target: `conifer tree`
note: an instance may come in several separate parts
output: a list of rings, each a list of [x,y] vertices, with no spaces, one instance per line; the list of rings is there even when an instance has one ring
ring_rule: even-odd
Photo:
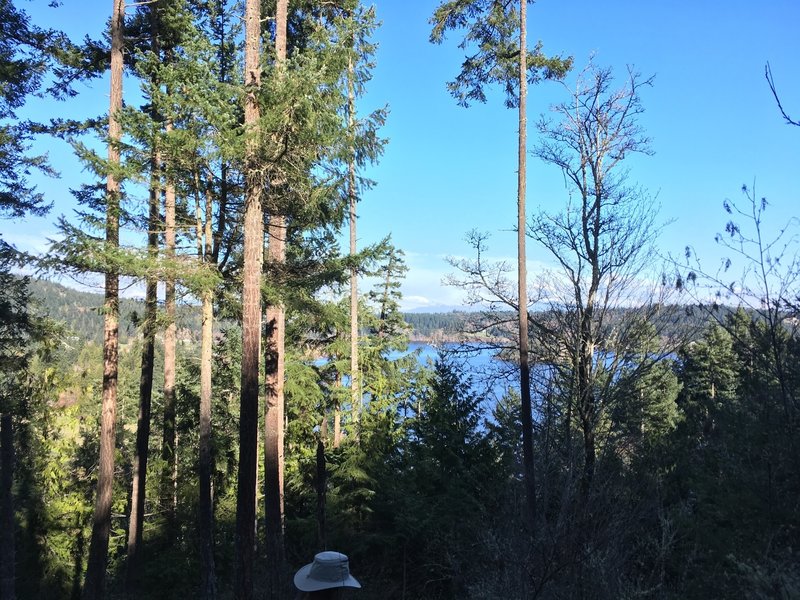
[[[27,214],[43,216],[51,207],[28,178],[34,172],[55,175],[44,156],[35,156],[29,153],[34,131],[31,123],[18,122],[16,112],[25,102],[28,96],[35,93],[54,99],[61,99],[75,95],[72,84],[78,80],[89,79],[102,69],[93,59],[92,52],[99,46],[87,39],[86,48],[76,47],[63,33],[39,27],[11,1],[3,1],[0,7],[0,218],[24,218]],[[16,573],[14,499],[15,427],[22,392],[25,404],[30,400],[31,390],[21,391],[27,385],[29,361],[37,337],[43,333],[41,319],[33,317],[28,311],[29,279],[12,274],[12,267],[21,265],[27,258],[3,240],[0,233],[0,377],[3,391],[0,400],[0,424],[2,443],[2,476],[0,487],[0,598],[9,599],[16,597]],[[20,493],[24,494],[24,485],[20,485]]]
[[[362,401],[360,387],[360,380],[358,350],[358,336],[359,332],[358,313],[358,272],[354,264],[350,269],[350,373],[351,403],[356,424],[360,415]],[[354,259],[357,249],[357,210],[356,169],[353,143],[352,141],[348,163],[347,189],[349,214],[349,245],[350,259]],[[352,139],[355,135],[355,108],[354,60],[352,56],[348,59],[347,80],[347,103],[348,133]]]
[[[24,382],[25,374],[28,369],[37,323],[28,310],[30,295],[27,278],[18,277],[10,272],[17,258],[15,250],[0,239],[0,530],[0,599],[13,600],[16,596],[16,546],[15,541],[17,525],[15,516],[14,487],[16,454],[14,440],[15,420],[20,419],[18,406],[22,395],[26,393]]]
[[[264,468],[265,528],[267,550],[270,562],[268,572],[268,590],[271,598],[281,598],[282,576],[285,558],[283,533],[284,523],[284,404],[285,352],[285,307],[283,298],[276,298],[267,303],[264,347],[265,355],[265,383],[266,399],[265,403]],[[269,267],[281,278],[286,260],[287,220],[284,211],[276,207],[270,207],[267,250]],[[288,0],[278,0],[275,15],[275,67],[273,76],[280,83],[286,77]],[[269,184],[274,189],[280,189],[288,183],[280,176],[273,176]]]
[[[226,140],[237,125],[238,114],[223,110],[224,105],[233,106],[225,101],[233,90],[230,70],[234,63],[230,58],[230,32],[226,24],[228,9],[225,2],[219,1],[208,11],[209,26],[218,36],[213,43],[201,36],[194,45],[199,47],[196,59],[203,63],[204,52],[214,56],[206,59],[213,67],[202,71],[207,83],[202,90],[187,94],[186,103],[200,106],[192,122],[187,120],[186,126],[194,130],[189,139],[205,140],[211,144],[200,141],[191,153],[193,157],[190,168],[195,205],[197,257],[201,273],[195,286],[201,302],[200,393],[199,422],[199,527],[201,566],[201,596],[208,599],[215,598],[217,593],[216,568],[214,553],[214,501],[212,491],[214,464],[212,437],[212,363],[214,316],[214,293],[219,287],[221,270],[224,266],[221,251],[230,252],[229,231],[229,222],[225,215],[233,208],[234,193],[229,178],[235,174],[228,164]]]
[[[117,267],[112,265],[107,270],[105,277],[103,376],[103,394],[101,420],[100,453],[95,506],[91,540],[83,593],[83,599],[88,600],[105,597],[105,580],[111,517],[112,491],[113,487],[118,367],[119,274]],[[121,138],[119,115],[122,108],[122,91],[124,28],[124,0],[113,0],[111,23],[111,73],[108,136],[108,155],[109,169],[106,186],[106,243],[110,252],[119,246],[120,186],[117,171],[120,161],[119,145]]]
[[[339,286],[346,281],[346,265],[338,254],[335,233],[342,225],[349,201],[347,189],[349,156],[355,161],[354,168],[379,154],[381,143],[374,134],[382,112],[357,122],[357,133],[348,133],[347,94],[348,59],[353,57],[352,40],[364,39],[373,26],[372,12],[361,10],[353,0],[341,4],[320,6],[315,3],[303,2],[291,6],[287,13],[289,25],[286,41],[281,40],[281,18],[276,19],[275,38],[275,59],[271,62],[264,111],[266,155],[265,160],[269,181],[266,199],[266,211],[269,216],[269,253],[266,297],[267,313],[265,356],[267,403],[265,446],[265,491],[267,538],[267,550],[280,558],[282,542],[270,532],[280,530],[283,519],[283,422],[283,393],[287,348],[291,341],[286,332],[286,324],[295,318],[292,307],[301,307],[304,312],[319,304],[313,294],[323,285]],[[366,63],[360,55],[353,63],[355,95],[367,72]],[[286,56],[282,58],[284,42]]]
[[[349,333],[350,347],[350,398],[356,429],[362,406],[361,371],[359,365],[359,310],[358,287],[359,269],[357,263],[357,206],[362,188],[370,186],[372,182],[358,176],[359,169],[366,164],[377,160],[384,142],[377,137],[377,130],[385,118],[385,110],[374,111],[365,119],[358,119],[356,101],[363,93],[366,85],[371,76],[372,58],[376,47],[368,38],[374,28],[374,8],[364,9],[359,2],[346,16],[351,40],[347,61],[346,82],[347,103],[346,107],[347,127],[345,152],[347,165],[346,191],[348,204],[350,273],[350,329]]]
[[[164,304],[166,327],[164,335],[164,371],[163,396],[164,400],[161,457],[162,461],[161,494],[162,504],[165,508],[167,527],[167,542],[171,543],[174,538],[176,526],[176,506],[175,489],[177,476],[176,469],[177,440],[176,427],[176,345],[177,340],[176,307],[176,282],[174,272],[167,272],[164,284],[165,291]],[[164,184],[164,257],[167,262],[174,262],[176,255],[176,191],[172,172],[168,170]],[[165,125],[165,134],[169,136],[173,125],[168,121]]]
[[[19,218],[27,214],[41,215],[47,211],[48,207],[42,195],[35,190],[25,176],[35,169],[48,170],[44,157],[31,156],[28,152],[28,145],[32,135],[28,127],[21,123],[15,122],[17,109],[23,105],[28,95],[38,90],[47,66],[47,57],[45,43],[47,34],[31,24],[26,13],[16,8],[10,0],[0,4],[0,67],[2,71],[0,78],[0,175],[0,213]]]
[[[627,183],[622,161],[635,153],[650,154],[649,140],[636,119],[643,110],[640,91],[652,83],[630,69],[620,89],[614,89],[612,70],[589,65],[581,74],[574,89],[570,89],[571,100],[554,107],[558,122],[542,119],[539,125],[541,139],[534,152],[539,158],[561,170],[576,198],[559,211],[541,210],[529,226],[529,234],[557,260],[564,284],[556,284],[550,314],[557,324],[540,323],[545,344],[566,356],[564,388],[569,390],[568,419],[575,418],[583,441],[583,470],[580,483],[583,502],[587,502],[595,472],[601,436],[608,411],[614,406],[614,390],[621,389],[620,375],[629,368],[640,378],[654,363],[654,358],[668,353],[668,336],[658,343],[663,324],[669,317],[664,286],[637,286],[637,278],[647,271],[648,252],[660,230],[647,197]],[[639,308],[626,312],[613,321],[614,312],[636,292]]]
[[[692,440],[698,441],[704,437],[709,437],[719,425],[719,414],[729,408],[728,404],[736,401],[738,381],[738,362],[733,350],[733,341],[730,335],[724,328],[715,324],[704,332],[703,338],[681,350],[681,363],[680,376],[684,387],[681,394],[681,408],[686,416],[685,429]]]
[[[256,512],[255,505],[259,379],[259,364],[261,329],[261,270],[263,259],[263,219],[261,195],[262,184],[259,152],[259,90],[261,79],[260,50],[261,34],[260,0],[246,0],[245,8],[244,121],[247,147],[245,157],[245,199],[242,286],[242,349],[239,450],[235,552],[235,575],[234,594],[237,600],[250,600],[253,596],[254,529]]]
[[[14,514],[13,490],[14,456],[13,429],[12,415],[4,405],[0,418],[0,522],[4,531],[0,539],[0,597],[4,600],[15,600],[15,533],[16,526]],[[6,404],[8,400],[4,398],[2,403]]]
[[[35,359],[47,345],[46,340],[54,337],[55,330],[45,319],[37,315],[29,286],[30,278],[16,275],[11,272],[12,265],[18,264],[19,257],[15,249],[0,240],[0,599],[13,600],[18,595],[25,596],[25,588],[18,584],[17,578],[25,577],[24,571],[19,570],[17,565],[22,562],[17,553],[17,531],[20,527],[14,512],[23,508],[26,500],[23,487],[24,471],[30,458],[22,443],[28,423],[26,407],[32,403],[35,389],[30,372]],[[6,217],[4,210],[0,209],[0,218]],[[18,462],[23,468],[17,469]]]
[[[47,209],[42,196],[26,181],[24,175],[30,167],[45,166],[41,158],[30,157],[26,152],[29,135],[22,126],[13,122],[15,110],[23,104],[27,95],[37,89],[44,69],[43,59],[36,56],[35,40],[39,33],[31,28],[27,15],[8,1],[0,4],[0,107],[0,217],[20,217],[29,212],[42,215]],[[11,275],[16,253],[0,236],[0,344],[2,391],[0,398],[0,599],[11,600],[15,599],[15,532],[16,528],[13,497],[14,465],[14,447],[12,394],[13,387],[8,378],[15,370],[24,368],[17,362],[20,356],[19,346],[25,340],[28,323],[26,282]]]
[[[152,395],[155,353],[155,341],[157,310],[157,278],[153,272],[146,277],[145,301],[139,394],[139,410],[136,433],[136,444],[131,487],[131,507],[129,520],[126,574],[126,587],[133,591],[137,583],[143,534],[147,471],[150,435]],[[150,180],[147,223],[147,253],[150,260],[155,261],[158,257],[158,232],[160,227],[161,157],[158,140],[160,127],[155,107],[151,105],[152,132],[150,152]],[[151,52],[156,57],[160,56],[159,1],[148,10]],[[154,76],[146,85],[156,89],[160,84]]]
[[[460,105],[465,106],[474,101],[486,102],[484,86],[497,83],[505,89],[507,107],[518,109],[519,132],[518,137],[517,219],[518,275],[517,296],[514,308],[518,315],[518,332],[523,454],[529,525],[532,527],[536,511],[536,493],[533,448],[533,429],[530,387],[526,254],[525,243],[526,217],[527,95],[528,80],[537,81],[543,76],[548,79],[562,77],[571,67],[572,59],[549,58],[542,54],[540,41],[531,53],[527,48],[527,5],[530,0],[515,2],[504,2],[497,0],[450,0],[439,5],[431,19],[433,27],[430,41],[441,44],[447,31],[453,29],[466,31],[461,47],[477,46],[477,52],[465,60],[460,73],[453,82],[448,83],[448,88]]]

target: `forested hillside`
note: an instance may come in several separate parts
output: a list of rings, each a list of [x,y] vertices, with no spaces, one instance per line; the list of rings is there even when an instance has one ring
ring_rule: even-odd
[[[40,279],[31,279],[29,286],[35,305],[35,312],[64,324],[68,331],[84,341],[101,342],[102,326],[101,308],[103,301],[101,292],[85,291],[81,292],[64,285]],[[439,342],[492,341],[492,332],[500,334],[500,330],[491,328],[486,332],[482,332],[483,324],[491,321],[513,319],[513,312],[490,318],[476,311],[450,311],[446,312],[401,312],[402,321],[408,326],[408,336],[411,341]],[[729,307],[718,307],[709,312],[701,306],[685,306],[676,312],[674,321],[665,335],[674,336],[683,336],[690,339],[697,337],[708,324],[716,320],[725,320],[734,310]],[[121,327],[120,334],[123,341],[136,330],[136,326],[141,320],[145,308],[143,300],[122,298],[120,302]],[[200,315],[196,307],[184,304],[178,308],[178,326],[184,336],[196,335],[200,325]],[[610,321],[622,320],[625,310],[618,310],[616,315],[610,315]],[[537,319],[543,322],[549,319],[545,311],[538,311]]]
[[[41,315],[63,324],[69,333],[73,334],[83,341],[102,342],[102,317],[103,296],[101,292],[79,291],[64,285],[41,279],[33,279],[28,283],[34,304],[31,309]],[[120,338],[123,342],[136,333],[136,327],[142,320],[145,308],[143,300],[122,297],[120,301]],[[200,319],[196,310],[189,306],[180,306],[178,313],[178,325],[185,335],[192,335],[199,330]]]
[[[481,173],[437,157],[435,178],[404,168],[375,169],[388,145],[388,108],[370,94],[380,28],[377,7],[357,0],[158,0],[109,3],[104,26],[79,39],[37,21],[35,4],[0,0],[0,515],[0,600],[339,598],[390,599],[800,599],[800,233],[796,216],[776,224],[772,204],[745,185],[738,201],[727,200],[710,262],[689,242],[678,258],[659,246],[664,227],[638,174],[665,170],[667,180],[683,176],[657,161],[644,114],[655,79],[627,66],[545,50],[530,1],[444,0],[427,3],[423,34],[454,62],[446,89],[456,105],[497,104],[512,110],[514,119],[490,124],[490,138],[514,130],[507,153],[476,147]],[[481,225],[490,210],[507,213],[517,255],[489,252],[489,233],[472,228],[446,279],[469,310],[446,313],[401,312],[403,284],[418,257],[393,243],[394,221],[379,218],[380,237],[368,242],[358,229],[388,209],[367,207],[369,190],[394,170],[403,176],[392,197],[403,203],[440,179],[479,187],[493,169],[517,192],[481,191],[481,207],[458,203],[412,215],[414,228],[428,218],[443,231],[459,211]],[[470,110],[452,131],[440,127],[445,115],[420,93],[417,119],[431,116],[429,138],[414,140],[412,153],[437,141],[476,145]],[[64,140],[83,168],[78,186],[43,186],[58,169],[35,150]],[[407,88],[427,71],[409,58],[417,32],[404,17],[393,25],[404,50],[391,75]],[[50,220],[55,233],[43,251],[15,247],[13,233],[33,218]],[[767,64],[762,108],[800,136]],[[539,119],[528,114],[529,88],[549,86],[558,99]],[[563,185],[533,207],[525,203],[545,171]],[[410,339],[434,342],[442,349],[434,365],[408,349]],[[20,274],[32,272],[98,286],[93,294]],[[704,57],[692,56],[691,69],[718,83]],[[719,99],[690,109],[719,120]],[[26,106],[37,101],[48,114],[29,118]],[[536,159],[539,177],[529,183],[527,161]],[[625,22],[646,17],[625,4]],[[143,293],[140,300],[127,299],[126,284]],[[730,6],[725,17],[739,17],[742,6]],[[60,216],[67,189],[75,197]],[[402,17],[421,5],[402,3]]]
[[[102,291],[79,291],[65,285],[41,279],[31,279],[28,286],[34,301],[33,310],[42,315],[64,324],[68,330],[82,340],[98,343],[102,341],[102,309],[103,300]],[[415,339],[432,339],[440,335],[457,336],[463,334],[469,317],[468,313],[455,311],[444,313],[401,313],[403,321],[410,327],[410,338]],[[136,324],[140,322],[145,308],[143,300],[122,298],[120,302],[121,324],[120,328],[121,340],[127,338],[128,334],[135,331]],[[180,313],[179,327],[188,334],[198,331],[200,322],[198,310],[190,306],[181,306]]]
[[[439,335],[456,336],[464,332],[464,326],[468,317],[466,313],[453,311],[449,312],[432,313],[414,312],[403,313],[403,319],[412,329],[412,335],[415,339],[430,338]]]

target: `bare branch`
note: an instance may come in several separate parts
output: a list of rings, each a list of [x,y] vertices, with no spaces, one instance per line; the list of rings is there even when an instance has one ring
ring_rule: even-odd
[[[787,114],[782,105],[778,95],[769,63],[767,62],[765,66],[765,77],[779,109],[782,115],[788,124],[796,126],[800,126],[800,122],[793,119]]]

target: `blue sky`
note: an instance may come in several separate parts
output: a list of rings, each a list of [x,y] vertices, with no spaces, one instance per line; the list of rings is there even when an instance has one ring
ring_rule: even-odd
[[[796,214],[800,203],[797,167],[800,154],[800,128],[784,125],[762,73],[769,60],[788,114],[800,119],[800,39],[795,28],[800,18],[800,4],[794,0],[740,1],[705,0],[593,1],[542,0],[529,8],[529,39],[543,41],[545,52],[572,55],[579,70],[592,54],[596,64],[613,67],[621,76],[629,64],[645,75],[655,75],[654,86],[643,93],[644,114],[641,123],[652,140],[653,156],[629,160],[630,179],[648,190],[660,207],[660,220],[669,222],[658,243],[663,253],[678,253],[689,243],[710,262],[720,257],[712,239],[724,226],[723,199],[740,200],[740,185],[756,183],[757,193],[769,199],[768,224],[778,226]],[[438,2],[425,0],[383,0],[375,3],[379,20],[377,68],[361,107],[365,110],[389,104],[390,117],[382,134],[390,140],[382,160],[367,173],[379,184],[365,195],[360,205],[359,244],[371,243],[390,233],[395,244],[404,250],[410,270],[404,287],[405,309],[459,305],[459,292],[440,284],[450,269],[444,257],[468,255],[465,233],[475,228],[492,233],[491,256],[514,259],[516,196],[516,112],[504,108],[500,94],[491,95],[487,104],[461,109],[449,95],[444,84],[456,74],[462,59],[455,32],[440,47],[429,44],[429,17]],[[30,220],[26,226],[2,222],[4,239],[32,248],[53,229],[49,223],[72,207],[67,190],[84,176],[66,148],[50,140],[44,144],[63,180],[42,183],[42,188],[57,204],[48,220]],[[112,4],[66,0],[59,9],[48,9],[45,1],[22,3],[37,20],[63,27],[72,35],[96,34]],[[564,204],[567,194],[559,171],[529,158],[528,206],[531,213],[540,207],[553,211]],[[545,82],[530,89],[529,118],[531,124],[554,103],[567,99],[562,86]],[[107,92],[84,94],[77,101],[55,106],[61,116],[89,115],[103,110]],[[531,243],[528,256],[533,272],[549,259]],[[53,112],[53,105],[32,105],[29,113]],[[535,143],[535,128],[529,128],[529,139]]]

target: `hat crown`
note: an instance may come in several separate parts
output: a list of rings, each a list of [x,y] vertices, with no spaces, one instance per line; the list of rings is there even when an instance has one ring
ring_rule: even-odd
[[[308,575],[311,579],[323,582],[338,583],[344,582],[350,577],[349,568],[349,560],[347,556],[338,552],[330,551],[326,551],[317,554],[315,556]]]
[[[350,574],[348,557],[338,552],[326,551],[318,553],[314,558],[313,562],[306,565],[297,571],[294,577],[295,586],[300,590],[308,592],[340,587],[361,588],[360,583]]]

